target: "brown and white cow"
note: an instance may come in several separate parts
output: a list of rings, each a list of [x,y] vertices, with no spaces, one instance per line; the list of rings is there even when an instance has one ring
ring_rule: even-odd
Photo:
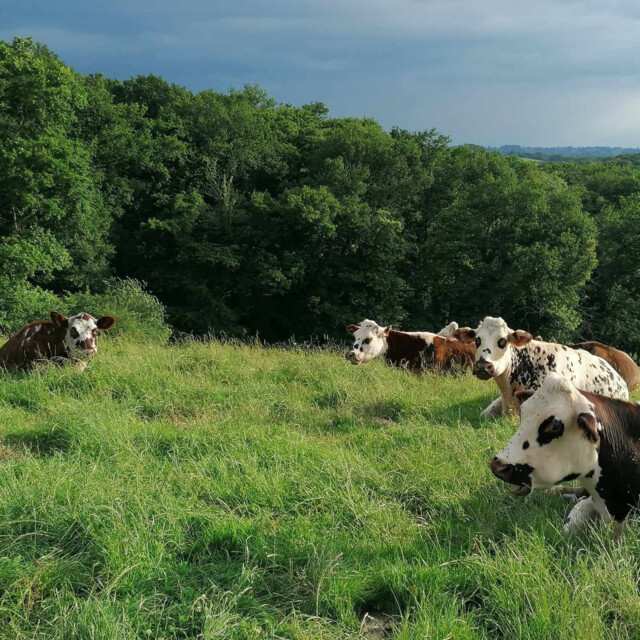
[[[515,395],[515,391],[528,390],[534,391],[540,387],[549,372],[561,373],[581,389],[603,395],[624,399],[629,397],[627,385],[622,377],[604,360],[585,351],[575,350],[563,345],[533,340],[530,333],[521,330],[513,331],[502,318],[486,317],[475,330],[468,328],[459,329],[455,335],[464,342],[474,341],[476,345],[474,375],[482,380],[495,379],[501,394],[500,401],[495,401],[481,413],[485,417],[500,413],[517,415],[520,407]]]
[[[628,354],[613,347],[594,341],[588,341],[570,346],[575,349],[581,349],[601,358],[606,361],[620,374],[627,384],[630,391],[640,386],[640,368]]]
[[[0,367],[27,369],[40,360],[63,358],[73,358],[80,355],[94,356],[98,349],[98,336],[101,330],[106,330],[112,327],[116,320],[110,316],[102,316],[98,320],[86,313],[81,313],[68,318],[58,312],[50,312],[51,320],[36,321],[25,325],[0,348]]]
[[[358,325],[348,325],[347,330],[354,338],[354,344],[344,356],[353,364],[362,364],[370,361],[377,357],[382,357],[393,366],[405,368],[415,373],[419,373],[426,370],[443,371],[453,371],[472,367],[475,348],[471,345],[464,344],[457,340],[447,337],[446,334],[452,334],[457,328],[457,323],[451,323],[438,334],[427,332],[405,332],[393,330],[391,325],[384,327],[371,320],[364,320]]]
[[[520,400],[524,402],[521,409],[521,425],[505,447],[490,463],[492,472],[500,479],[512,485],[534,489],[546,489],[570,480],[578,480],[585,491],[585,496],[572,508],[564,527],[566,532],[598,515],[606,521],[613,520],[620,525],[632,509],[638,507],[640,500],[640,409],[637,404],[579,390],[568,379],[551,372],[536,392],[519,392]]]

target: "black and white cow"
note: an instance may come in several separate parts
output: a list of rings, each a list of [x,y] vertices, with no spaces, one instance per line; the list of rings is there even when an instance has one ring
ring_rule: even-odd
[[[579,389],[625,400],[629,397],[628,388],[623,378],[604,360],[585,351],[573,349],[564,345],[534,340],[530,333],[521,330],[513,331],[502,318],[486,317],[476,329],[464,328],[455,332],[455,337],[466,342],[475,340],[476,349],[474,375],[483,380],[494,379],[500,389],[501,397],[484,410],[482,415],[486,417],[500,413],[517,415],[520,406],[514,394],[517,390],[537,390],[550,371],[565,375]]]
[[[632,509],[638,507],[640,499],[640,409],[637,404],[578,390],[569,380],[555,373],[550,373],[536,392],[517,392],[521,402],[521,426],[504,448],[490,463],[492,473],[505,482],[527,489],[546,489],[571,480],[578,480],[587,494],[571,510],[564,527],[566,532],[595,517],[621,524]]]

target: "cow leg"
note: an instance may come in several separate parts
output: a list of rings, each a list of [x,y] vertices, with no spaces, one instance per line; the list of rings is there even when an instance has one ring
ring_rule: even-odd
[[[550,488],[547,493],[558,494],[564,501],[575,503],[583,497],[588,497],[589,495],[587,491],[581,487],[573,487],[563,485]]]
[[[570,533],[575,529],[580,527],[597,515],[597,510],[591,497],[579,500],[571,510],[564,524],[563,529],[564,533]]]
[[[487,418],[500,415],[502,414],[502,397],[500,396],[495,400],[481,413],[481,417]]]

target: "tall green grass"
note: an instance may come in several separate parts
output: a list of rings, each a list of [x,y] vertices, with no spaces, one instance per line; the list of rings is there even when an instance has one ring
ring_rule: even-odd
[[[103,343],[100,354],[82,374],[72,367],[45,367],[30,375],[0,373],[0,637],[80,639],[182,638],[229,639],[287,638],[303,640],[383,637],[362,622],[365,612],[387,620],[393,638],[591,639],[640,637],[640,599],[638,595],[640,536],[635,525],[628,527],[620,544],[613,544],[604,524],[567,538],[560,530],[567,507],[558,496],[541,494],[515,499],[488,471],[487,462],[515,430],[509,420],[482,421],[478,414],[496,395],[495,386],[470,377],[416,377],[377,363],[353,368],[335,351],[282,350],[211,342],[164,347],[118,340]]]

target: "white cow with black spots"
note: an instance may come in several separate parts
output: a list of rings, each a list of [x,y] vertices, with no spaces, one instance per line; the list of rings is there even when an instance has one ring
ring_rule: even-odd
[[[582,485],[584,495],[571,510],[564,527],[566,533],[591,519],[599,517],[607,522],[613,520],[617,534],[631,510],[638,507],[640,502],[640,407],[634,403],[581,391],[567,379],[555,373],[550,373],[536,392],[524,391],[516,393],[521,403],[521,426],[504,448],[491,462],[491,471],[501,480],[519,488],[525,493],[532,489],[547,489],[567,481],[576,480]]]
[[[476,329],[464,328],[457,331],[454,336],[465,342],[475,341],[476,351],[473,374],[481,380],[495,379],[500,391],[500,398],[489,405],[481,414],[485,417],[501,413],[517,415],[520,406],[514,394],[518,390],[536,391],[550,372],[558,372],[580,389],[598,394],[627,400],[629,396],[628,388],[623,378],[604,360],[585,351],[573,349],[564,345],[534,340],[529,332],[519,330],[513,331],[502,318],[486,317]]]

